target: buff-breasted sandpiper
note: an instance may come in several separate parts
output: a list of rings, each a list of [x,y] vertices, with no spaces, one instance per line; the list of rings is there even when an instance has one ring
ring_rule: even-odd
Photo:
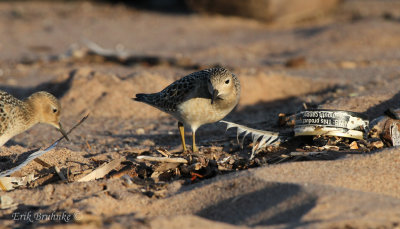
[[[68,141],[68,138],[60,123],[60,117],[61,107],[59,101],[50,93],[42,91],[35,93],[23,100],[18,99],[6,92],[0,90],[0,146],[4,145],[8,140],[16,135],[25,131],[38,123],[47,123],[57,128],[64,136]]]
[[[225,68],[218,67],[195,72],[184,77],[176,81],[158,93],[148,94],[137,94],[134,100],[146,103],[165,112],[170,114],[178,120],[178,126],[184,151],[188,150],[187,149],[184,136],[184,124],[192,129],[193,148],[194,152],[198,151],[195,142],[195,133],[198,128],[204,124],[216,122],[220,120],[230,113],[237,104],[240,96],[240,83],[237,77]]]

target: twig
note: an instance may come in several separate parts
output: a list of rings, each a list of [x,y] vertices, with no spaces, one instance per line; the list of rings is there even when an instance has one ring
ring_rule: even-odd
[[[51,165],[39,158],[35,158],[34,161],[39,164],[43,166],[44,167],[50,168],[51,166]]]
[[[170,153],[165,149],[157,149],[156,151],[165,156],[166,157],[170,157]]]
[[[327,153],[327,151],[323,151],[317,152],[319,151],[315,152],[313,151],[311,152],[292,152],[288,155],[293,156],[313,156],[321,154],[323,154]]]
[[[223,164],[227,162],[231,157],[232,156],[229,156],[217,162],[219,164]]]
[[[71,132],[85,121],[89,116],[89,114],[88,114],[84,117],[75,125],[67,132],[67,135],[71,133]],[[59,138],[55,143],[60,141],[64,138],[66,137],[63,136]]]
[[[137,159],[145,160],[150,161],[160,162],[175,163],[182,163],[186,164],[189,162],[186,159],[182,158],[170,158],[160,157],[142,156],[137,156]]]
[[[67,181],[70,182],[70,168],[68,165],[67,170]]]
[[[65,177],[57,166],[54,166],[54,169],[58,175],[61,179],[63,181],[67,180],[66,179]]]
[[[86,144],[88,148],[89,152],[93,151],[92,150],[90,145],[86,139]]]

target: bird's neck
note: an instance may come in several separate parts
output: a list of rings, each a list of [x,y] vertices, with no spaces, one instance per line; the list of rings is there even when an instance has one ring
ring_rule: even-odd
[[[216,99],[215,104],[214,106],[218,108],[219,109],[229,109],[229,108],[233,109],[233,107],[237,104],[238,100],[238,97],[236,93],[231,93],[222,99]]]
[[[20,107],[23,119],[24,119],[25,123],[31,126],[35,125],[37,123],[41,122],[42,118],[40,114],[41,114],[39,105],[35,100],[30,97],[28,97],[28,98],[24,100]]]

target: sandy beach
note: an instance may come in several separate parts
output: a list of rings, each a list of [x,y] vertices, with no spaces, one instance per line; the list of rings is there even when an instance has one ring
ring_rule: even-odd
[[[308,138],[300,138],[280,147],[268,147],[249,161],[253,142],[247,137],[242,150],[236,140],[236,131],[221,123],[207,124],[197,131],[198,154],[182,153],[176,119],[149,106],[132,100],[135,94],[157,92],[176,80],[194,71],[216,66],[225,66],[239,77],[242,87],[239,105],[224,119],[261,130],[282,131],[278,123],[279,113],[292,114],[304,109],[304,104],[310,107],[345,110],[363,113],[371,120],[383,115],[388,108],[398,108],[400,103],[400,17],[393,8],[398,3],[390,1],[386,4],[371,0],[366,4],[356,0],[344,2],[336,12],[308,20],[287,24],[269,23],[241,17],[187,13],[170,13],[138,9],[127,5],[86,2],[0,2],[0,88],[22,99],[39,89],[49,91],[59,98],[63,109],[61,121],[67,130],[89,113],[89,118],[69,134],[70,141],[61,141],[54,149],[40,157],[49,167],[33,161],[10,176],[23,177],[33,173],[37,178],[34,182],[10,191],[0,191],[0,196],[10,197],[15,205],[0,210],[0,224],[6,228],[20,227],[83,228],[361,228],[400,228],[400,150],[385,143],[378,147],[361,149],[342,149],[316,157],[289,157],[290,153],[297,150],[312,151],[314,142]],[[40,124],[13,138],[0,150],[0,171],[14,168],[36,150],[46,148],[61,136],[53,127]],[[77,181],[105,163],[119,160],[118,165],[100,179],[83,182]],[[162,163],[139,160],[138,155],[163,157],[163,153],[188,160],[189,164]],[[108,50],[125,50],[129,58],[99,56],[89,50],[90,43]],[[58,215],[65,213],[70,219],[38,219],[33,216]],[[54,169],[54,165],[66,176],[63,181]],[[32,218],[20,218],[24,214],[32,214]],[[355,140],[347,140],[345,147]]]

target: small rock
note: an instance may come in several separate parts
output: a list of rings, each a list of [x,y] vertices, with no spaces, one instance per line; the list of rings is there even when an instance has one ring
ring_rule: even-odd
[[[356,141],[353,141],[350,145],[350,149],[359,149],[359,147]]]
[[[143,128],[139,128],[137,129],[136,130],[136,134],[141,135],[145,134],[145,130]]]
[[[384,146],[383,142],[381,141],[374,141],[376,142],[372,142],[371,145],[372,147],[376,148],[380,149],[378,148],[383,148]]]

